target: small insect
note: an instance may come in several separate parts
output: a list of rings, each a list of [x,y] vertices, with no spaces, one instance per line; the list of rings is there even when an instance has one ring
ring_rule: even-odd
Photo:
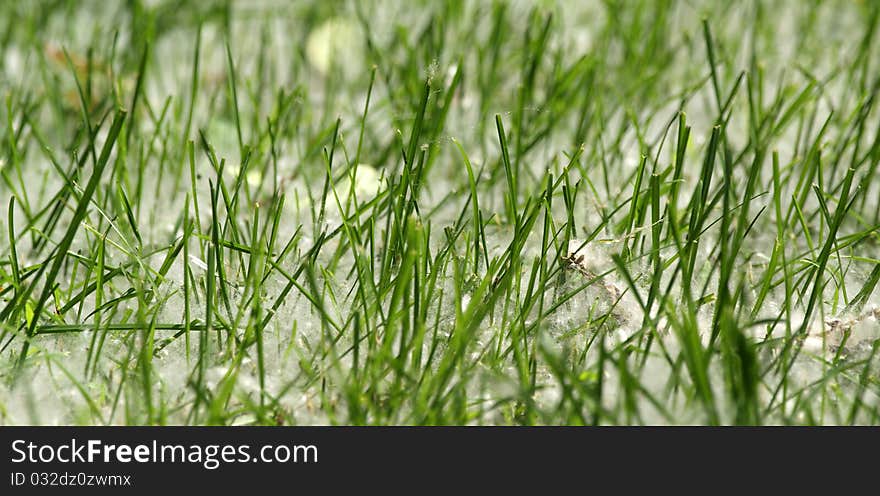
[[[587,269],[584,263],[585,256],[582,254],[578,255],[573,253],[562,257],[562,262],[570,269],[575,270],[588,277],[594,278],[595,276],[592,272]]]

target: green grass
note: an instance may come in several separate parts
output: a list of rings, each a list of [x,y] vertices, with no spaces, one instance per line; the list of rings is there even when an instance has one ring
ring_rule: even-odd
[[[0,424],[748,424],[875,424],[880,422],[880,109],[876,2],[658,1],[535,2],[524,7],[503,2],[232,2],[43,0],[0,4],[0,97],[0,199],[7,207],[0,252]]]

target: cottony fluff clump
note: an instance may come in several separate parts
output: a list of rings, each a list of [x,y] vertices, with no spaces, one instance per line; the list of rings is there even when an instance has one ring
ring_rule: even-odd
[[[815,324],[810,327],[808,335],[804,342],[804,350],[812,352],[827,351],[828,347],[835,348],[843,346],[848,350],[857,350],[860,346],[871,343],[880,337],[880,307],[875,307],[855,316],[843,316],[826,319],[822,325]]]
[[[343,18],[331,18],[310,32],[306,44],[306,56],[310,64],[321,74],[325,76],[329,75],[334,68],[339,68],[346,77],[357,75],[360,71],[360,65],[363,58],[363,49],[359,39],[359,30],[357,25],[349,19]]]
[[[601,290],[601,296],[609,306],[613,306],[612,315],[619,320],[619,337],[625,339],[630,336],[640,327],[643,313],[636,299],[632,294],[632,289],[623,284],[612,272],[601,277],[597,284]],[[574,239],[569,241],[569,247],[564,261],[570,269],[580,273],[585,277],[592,279],[599,277],[613,267],[613,263],[607,254],[592,243],[584,244],[584,240]]]

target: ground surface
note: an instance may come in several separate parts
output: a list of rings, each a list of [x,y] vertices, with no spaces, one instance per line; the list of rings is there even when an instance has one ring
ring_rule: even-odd
[[[751,1],[425,2],[132,2],[0,1],[0,162],[0,226],[0,423],[155,424],[751,424],[878,423],[880,318],[880,131],[876,98],[880,84],[877,1]]]

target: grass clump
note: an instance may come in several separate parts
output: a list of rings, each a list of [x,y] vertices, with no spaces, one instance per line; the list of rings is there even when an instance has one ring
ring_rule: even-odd
[[[0,5],[7,26],[0,42],[3,142],[0,146],[0,200],[7,206],[0,262],[0,423],[111,424],[877,424],[880,322],[880,141],[876,31],[880,6],[872,2],[560,2],[517,8],[505,2],[346,3],[159,2],[40,1]]]

